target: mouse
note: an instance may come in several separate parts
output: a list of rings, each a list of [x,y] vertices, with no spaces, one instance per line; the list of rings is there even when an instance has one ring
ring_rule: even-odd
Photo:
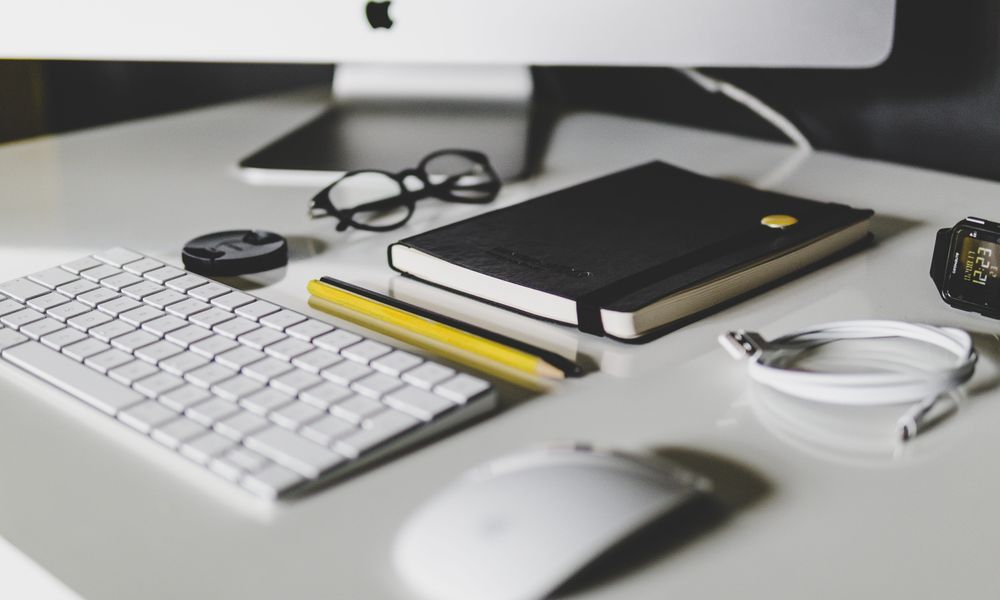
[[[710,480],[659,457],[638,455],[575,443],[535,448],[499,458],[472,469],[429,499],[406,520],[394,540],[393,561],[399,576],[413,592],[425,598],[439,600],[532,600],[546,597],[602,554],[673,510],[711,492]]]

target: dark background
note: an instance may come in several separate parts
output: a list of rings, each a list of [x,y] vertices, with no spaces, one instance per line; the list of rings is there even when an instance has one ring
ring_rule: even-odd
[[[899,0],[895,47],[887,63],[870,70],[796,70],[716,69],[708,71],[747,89],[788,115],[819,148],[1000,180],[1000,0],[962,0],[954,2]],[[312,84],[329,84],[332,65],[197,64],[47,61],[0,61],[0,141],[70,130]],[[552,100],[563,109],[592,108],[774,138],[774,132],[746,110],[722,98],[708,95],[668,68],[549,68],[535,70]]]

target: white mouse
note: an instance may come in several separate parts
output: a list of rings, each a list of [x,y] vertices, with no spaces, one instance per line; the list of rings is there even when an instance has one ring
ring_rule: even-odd
[[[415,593],[434,600],[522,600],[543,598],[615,544],[710,488],[709,481],[666,461],[592,449],[582,444],[536,450],[501,458],[474,469],[422,505],[399,531],[394,548],[394,562],[400,576]]]

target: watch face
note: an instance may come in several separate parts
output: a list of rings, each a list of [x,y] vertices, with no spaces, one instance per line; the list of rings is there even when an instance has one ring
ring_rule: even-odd
[[[947,267],[945,291],[950,298],[970,303],[982,308],[1000,309],[1000,282],[998,268],[1000,268],[1000,237],[998,233],[963,226],[955,230],[952,239]]]

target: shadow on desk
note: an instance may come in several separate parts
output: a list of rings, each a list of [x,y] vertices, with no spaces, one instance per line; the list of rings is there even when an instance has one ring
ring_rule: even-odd
[[[623,542],[592,563],[558,590],[553,598],[561,598],[590,587],[607,584],[631,575],[680,550],[725,524],[730,518],[760,502],[770,494],[771,486],[761,475],[744,465],[720,456],[689,448],[666,447],[653,450],[656,454],[707,477],[713,482],[714,490],[704,501],[694,502],[668,515]]]

